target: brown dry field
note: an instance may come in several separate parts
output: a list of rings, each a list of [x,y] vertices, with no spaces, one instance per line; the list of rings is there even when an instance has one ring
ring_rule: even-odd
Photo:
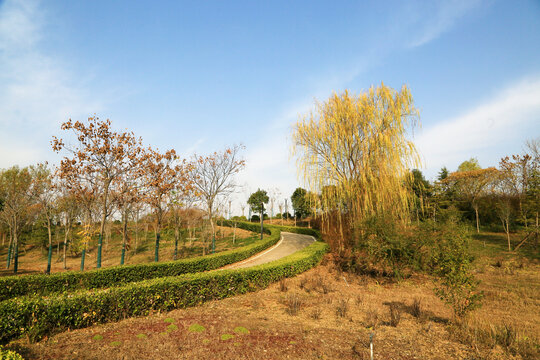
[[[34,245],[27,245],[25,250],[21,250],[19,256],[19,274],[40,273],[45,272],[47,262],[46,251]],[[108,242],[104,240],[103,244],[102,261],[102,268],[120,265],[121,243],[121,239],[116,239]],[[149,263],[154,261],[154,239],[149,236],[145,243],[147,248],[145,251],[134,254],[128,251],[126,257],[125,264],[134,264]],[[79,270],[81,261],[80,256],[67,256],[67,269],[63,269],[63,261],[59,258],[56,247],[54,247],[51,269],[52,273],[74,270]],[[173,259],[174,249],[174,243],[170,240],[161,239],[160,246],[160,261],[169,261]],[[95,269],[97,261],[97,243],[95,240],[87,253],[85,259],[85,270]],[[192,251],[186,252],[186,257],[193,256],[201,256],[203,243],[199,240],[191,242],[187,239],[186,244],[187,249]],[[216,238],[216,252],[232,249],[231,240],[223,242],[221,237]],[[1,257],[3,262],[0,271],[0,276],[8,276],[13,275],[13,264],[9,270],[4,269],[7,255],[5,248]],[[255,233],[240,229],[236,229],[236,239],[246,239],[256,235]],[[232,238],[233,228],[217,226],[216,230],[226,238]],[[181,256],[182,241],[179,244],[179,259]],[[60,257],[62,254],[62,248],[60,248]]]
[[[369,359],[369,334],[374,333],[374,359],[536,359],[539,354],[540,318],[540,265],[538,261],[498,251],[492,256],[486,256],[475,262],[476,272],[485,294],[484,305],[459,326],[452,323],[452,312],[435,296],[433,279],[418,274],[398,283],[391,280],[339,272],[327,256],[321,265],[305,273],[260,291],[219,301],[210,302],[197,307],[137,318],[61,333],[35,344],[28,344],[24,339],[10,345],[20,350],[27,359],[299,359]],[[400,321],[392,327],[389,309],[392,303],[401,315]],[[502,340],[501,329],[511,329],[514,335]],[[414,316],[413,301],[420,301],[420,315]],[[192,325],[204,326],[203,332],[190,331]],[[297,308],[299,313],[291,314]]]

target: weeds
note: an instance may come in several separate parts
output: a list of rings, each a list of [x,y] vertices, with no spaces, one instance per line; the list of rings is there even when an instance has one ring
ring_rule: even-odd
[[[320,319],[322,314],[322,310],[320,308],[316,308],[312,311],[311,316],[311,318],[315,320],[319,320]]]
[[[393,303],[392,302],[389,306],[389,312],[390,320],[389,322],[391,326],[395,327],[399,324],[401,317],[401,310],[397,304]]]
[[[379,321],[379,314],[377,310],[375,309],[370,309],[366,311],[365,322],[366,327],[370,328],[374,328],[378,325]]]
[[[498,346],[502,347],[507,352],[519,355],[524,359],[536,359],[540,358],[540,345],[532,339],[528,337],[519,335],[515,327],[511,325],[507,324],[499,326],[489,326],[488,328],[475,326],[463,322],[449,328],[451,333],[455,339],[465,344],[478,348],[483,348],[492,349]]]
[[[332,288],[331,287],[320,274],[315,279],[314,283],[315,281],[314,287],[320,289],[320,290],[323,294],[327,294],[332,291]]]
[[[418,298],[414,298],[411,308],[411,315],[418,319],[420,318],[422,314],[421,303],[420,299]]]
[[[288,290],[288,284],[286,280],[287,279],[282,279],[280,282],[280,291],[283,292],[287,292]]]
[[[286,310],[286,313],[292,316],[296,316],[300,310],[303,304],[302,300],[298,294],[294,293],[290,294],[289,293],[285,299]]]
[[[349,309],[349,305],[348,300],[342,299],[341,299],[338,304],[336,308],[336,314],[337,316],[342,318],[346,317],[347,314]]]
[[[254,298],[252,302],[251,306],[253,310],[257,310],[261,308],[262,307],[262,303],[260,299],[258,298]]]

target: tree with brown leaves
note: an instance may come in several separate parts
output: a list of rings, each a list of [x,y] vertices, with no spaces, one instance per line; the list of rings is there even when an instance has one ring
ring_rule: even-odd
[[[190,188],[189,173],[191,170],[191,165],[184,160],[180,161],[174,150],[168,150],[163,154],[150,148],[145,151],[142,170],[143,181],[145,189],[144,199],[152,209],[154,214],[155,240],[155,262],[159,262],[159,251],[160,233],[163,221],[164,215],[167,209],[167,203],[169,194],[173,191],[185,191]]]
[[[64,157],[60,164],[59,175],[69,183],[84,182],[91,187],[100,205],[101,217],[98,245],[97,268],[101,268],[102,238],[104,233],[106,221],[112,210],[110,195],[117,181],[125,174],[140,166],[140,158],[142,150],[142,142],[140,138],[136,138],[132,132],[117,132],[112,130],[110,120],[101,121],[98,117],[89,117],[86,123],[78,121],[74,122],[70,120],[62,124],[61,129],[65,131],[72,131],[78,140],[77,145],[73,146],[66,145],[62,139],[53,136],[52,145],[54,152],[65,150],[70,153],[70,157]]]

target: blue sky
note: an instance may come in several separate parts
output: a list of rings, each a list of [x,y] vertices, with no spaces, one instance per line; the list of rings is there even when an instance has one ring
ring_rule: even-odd
[[[432,179],[443,165],[453,171],[460,162],[474,156],[485,167],[497,164],[502,156],[522,152],[524,140],[540,136],[540,1],[498,1],[282,1],[204,1],[10,1],[0,1],[0,168],[58,159],[49,148],[52,135],[60,135],[59,124],[69,118],[80,120],[94,114],[112,120],[115,128],[128,128],[159,149],[174,148],[183,156],[214,151],[234,143],[245,143],[246,170],[238,177],[242,187],[235,199],[242,202],[256,188],[272,189],[288,197],[299,183],[294,160],[290,159],[290,126],[313,107],[314,99],[324,100],[334,91],[348,90],[357,93],[382,82],[395,88],[408,84],[421,114],[422,128],[415,132],[415,140],[423,158],[427,177]]]

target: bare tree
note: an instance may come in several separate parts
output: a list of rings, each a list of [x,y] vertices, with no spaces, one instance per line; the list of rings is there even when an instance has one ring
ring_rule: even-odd
[[[178,186],[169,193],[169,219],[174,228],[174,236],[175,240],[174,249],[173,260],[176,260],[178,255],[178,244],[180,236],[180,229],[183,223],[187,221],[188,216],[187,212],[192,208],[196,200],[196,194],[194,190],[191,186],[185,186],[188,184],[178,184]],[[185,239],[184,237],[182,252],[185,250]]]
[[[30,168],[31,170],[34,183],[34,189],[37,201],[40,207],[40,212],[44,217],[45,223],[48,233],[48,252],[46,274],[50,274],[51,269],[52,247],[52,224],[56,211],[56,206],[55,206],[57,195],[56,187],[54,183],[54,176],[48,167],[46,162]]]
[[[122,222],[121,232],[122,234],[122,248],[120,264],[123,265],[125,261],[125,256],[128,245],[129,247],[128,223],[135,206],[141,202],[142,202],[141,189],[141,183],[138,179],[137,175],[134,170],[125,173],[120,177],[118,178],[117,185],[112,193],[112,199],[120,213]]]
[[[59,196],[57,200],[57,206],[59,213],[60,213],[64,228],[63,256],[63,268],[66,269],[67,267],[67,248],[69,243],[69,239],[71,235],[72,226],[74,221],[79,214],[79,207],[76,195],[72,192],[71,192],[66,188],[62,188],[62,192]]]
[[[236,188],[234,177],[245,165],[245,161],[240,158],[240,152],[245,148],[241,145],[236,145],[221,152],[215,152],[208,156],[193,156],[195,167],[192,173],[192,180],[195,188],[198,193],[205,208],[211,227],[213,243],[215,243],[215,225],[213,219],[216,211],[218,199],[230,195]]]

